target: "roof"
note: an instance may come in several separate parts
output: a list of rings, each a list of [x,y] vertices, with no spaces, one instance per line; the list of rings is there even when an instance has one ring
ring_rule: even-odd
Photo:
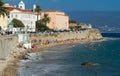
[[[7,7],[8,11],[11,11],[15,9],[23,12],[34,12],[30,9],[28,9],[24,10],[20,8],[12,7]]]
[[[39,12],[62,12],[64,11],[56,10],[42,10]]]
[[[25,9],[27,10],[23,10],[23,12],[33,12],[33,10],[29,9]]]
[[[24,11],[22,9],[14,7],[7,7],[7,10],[10,11],[14,10],[15,9],[20,11]]]

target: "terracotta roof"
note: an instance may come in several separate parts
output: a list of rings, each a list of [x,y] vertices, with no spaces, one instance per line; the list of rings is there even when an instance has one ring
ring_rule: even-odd
[[[12,7],[7,7],[8,11],[11,11],[15,9],[23,12],[34,12],[30,9],[28,9],[24,10],[20,8]]]
[[[22,11],[22,9],[14,7],[7,7],[8,11],[11,11],[15,9],[21,11]]]
[[[34,12],[30,9],[25,9],[27,10],[23,10],[23,12]]]
[[[41,11],[39,12],[62,12],[64,11],[56,10],[43,10]]]

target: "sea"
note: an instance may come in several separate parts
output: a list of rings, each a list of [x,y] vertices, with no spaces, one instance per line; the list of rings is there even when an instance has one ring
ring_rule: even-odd
[[[70,20],[76,20],[78,24],[83,23],[90,24],[94,27],[92,28],[97,28],[103,33],[107,33],[105,32],[110,33],[114,33],[112,32],[116,33],[120,33],[120,11],[66,11],[66,15],[67,13],[70,17]]]
[[[92,24],[94,28],[99,28],[104,38],[104,40],[88,43],[81,43],[81,42],[73,44],[67,44],[55,46],[40,52],[33,53],[29,53],[26,55],[27,59],[25,60],[21,60],[19,64],[21,66],[18,68],[18,72],[19,76],[120,76],[120,22],[120,13],[118,12],[90,12],[79,12],[79,16],[72,16],[73,20],[74,18],[77,19],[80,23],[80,21],[84,23],[90,23]],[[90,66],[81,65],[85,62],[91,62],[94,64]],[[111,31],[108,29],[112,29]]]

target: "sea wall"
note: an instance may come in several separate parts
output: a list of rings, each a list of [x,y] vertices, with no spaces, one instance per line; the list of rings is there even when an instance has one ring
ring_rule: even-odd
[[[90,29],[86,30],[76,31],[78,32],[74,31],[76,32],[61,32],[63,33],[60,32],[48,34],[42,34],[44,35],[40,34],[29,34],[28,38],[29,42],[39,44],[43,44],[47,42],[45,41],[52,42],[50,43],[58,41],[63,41],[68,40],[68,41],[72,39],[73,40],[87,41],[88,43],[88,41],[99,40],[103,38],[99,30],[97,29]]]
[[[34,49],[33,45],[42,46],[40,47],[50,44],[59,44],[63,43],[63,44],[68,42],[70,43],[76,41],[87,42],[97,40],[103,39],[103,38],[99,30],[97,29],[87,29],[89,30],[85,30],[74,32],[60,32],[48,34],[28,34],[28,42],[32,43],[32,46]],[[11,56],[10,53],[12,53],[17,49],[15,48],[18,44],[18,36],[11,35],[9,36],[1,36],[0,39],[0,59],[6,59],[4,58],[9,57]],[[15,51],[18,52],[19,54],[19,51]],[[19,50],[22,51],[22,49]]]
[[[16,36],[11,35],[7,36],[0,36],[0,59],[5,59],[8,55],[12,49],[17,43],[18,45],[18,37]]]

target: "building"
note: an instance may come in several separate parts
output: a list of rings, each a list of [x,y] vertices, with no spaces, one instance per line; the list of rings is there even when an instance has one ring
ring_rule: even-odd
[[[2,30],[6,30],[7,28],[7,20],[8,20],[7,16],[3,17],[4,16],[0,16],[0,28],[1,26]]]
[[[51,10],[43,10],[38,14],[35,12],[36,4],[35,6],[34,4],[32,9],[25,9],[25,3],[22,1],[20,1],[18,5],[18,6],[17,8],[15,4],[14,6],[8,4],[7,2],[4,6],[7,7],[7,8],[9,12],[8,18],[7,15],[4,19],[3,21],[1,18],[2,24],[0,21],[0,25],[5,25],[1,27],[3,28],[7,28],[7,25],[14,19],[16,19],[21,20],[29,32],[30,31],[35,32],[36,27],[37,15],[38,15],[38,17],[39,21],[42,17],[43,19],[44,14],[48,14],[49,18],[50,16],[50,21],[51,22],[47,23],[47,25],[50,29],[59,30],[68,30],[69,28],[69,16],[64,13],[63,11]]]
[[[48,16],[50,17],[50,21],[51,22],[47,23],[47,25],[50,29],[59,30],[68,30],[69,28],[69,16],[64,13],[63,11],[51,10],[42,10],[41,13],[41,18],[45,15],[43,14],[48,14]]]
[[[37,17],[36,13],[32,11],[35,9],[35,4],[33,7],[34,9],[25,9],[25,3],[22,1],[21,0],[18,6],[18,8],[15,6],[9,6],[11,5],[7,6],[6,6],[9,12],[8,20],[8,24],[14,19],[16,19],[21,20],[27,29],[27,31],[30,31],[35,32],[35,27],[36,29],[35,24],[36,26]],[[40,19],[40,14],[38,18]]]

